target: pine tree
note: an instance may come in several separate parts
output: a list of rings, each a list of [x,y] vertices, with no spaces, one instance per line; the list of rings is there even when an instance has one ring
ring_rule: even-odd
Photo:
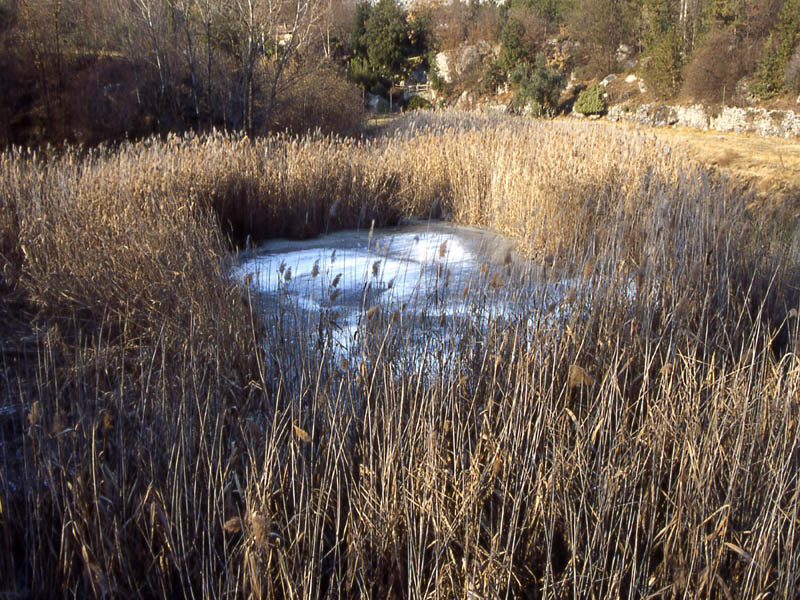
[[[372,10],[372,6],[368,1],[364,0],[356,5],[356,9],[354,21],[353,30],[351,37],[351,44],[354,54],[365,59],[367,55],[367,48],[366,25],[370,17]]]
[[[373,69],[381,75],[388,78],[403,72],[407,66],[408,47],[409,43],[406,15],[402,8],[392,0],[381,0],[372,8],[371,13],[365,24],[365,31],[364,38],[368,60]]]
[[[535,64],[524,62],[519,62],[509,75],[510,81],[518,86],[515,103],[519,109],[529,103],[535,116],[548,115],[555,115],[561,92],[565,88],[566,81],[564,75],[548,67],[543,53],[535,56]]]
[[[766,100],[774,97],[781,93],[786,87],[785,75],[787,66],[797,45],[800,34],[800,0],[786,0],[779,14],[778,24],[773,32],[769,36],[765,45],[766,51],[756,70],[755,82],[752,88],[753,92],[762,99]]]
[[[518,62],[529,60],[530,56],[528,49],[525,43],[526,28],[519,20],[510,17],[503,27],[500,37],[501,47],[500,64],[504,71],[510,72]]]
[[[667,98],[673,95],[678,91],[681,81],[681,68],[683,63],[682,52],[682,38],[676,27],[674,26],[665,32],[654,36],[648,46],[648,52],[651,57],[644,70],[644,78],[651,92],[658,98]]]

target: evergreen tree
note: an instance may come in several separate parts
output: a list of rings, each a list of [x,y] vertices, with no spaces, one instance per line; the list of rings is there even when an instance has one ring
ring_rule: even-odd
[[[510,72],[517,63],[528,60],[531,57],[525,40],[526,32],[525,26],[518,20],[512,17],[507,20],[501,31],[500,40],[501,44],[500,65],[506,72]]]
[[[357,3],[354,20],[353,31],[351,37],[351,44],[354,54],[359,57],[366,58],[367,54],[367,43],[366,26],[372,11],[372,6],[367,0]]]
[[[766,45],[766,51],[756,70],[755,83],[752,88],[754,93],[763,99],[769,99],[776,96],[784,90],[786,83],[784,77],[788,63],[792,56],[800,35],[800,0],[786,0],[780,12],[777,26],[767,39]]]
[[[648,60],[643,70],[643,76],[651,92],[658,98],[668,98],[678,91],[681,81],[681,69],[683,65],[683,56],[684,38],[680,31],[680,4],[675,0],[644,0],[643,7],[644,34],[643,41]]]
[[[367,56],[371,67],[382,76],[388,78],[406,71],[410,47],[408,32],[408,26],[405,11],[393,0],[381,0],[373,7],[365,24],[365,31],[364,38]]]
[[[567,0],[511,0],[512,7],[519,7],[531,9],[537,14],[551,23],[557,23],[563,20],[567,12],[572,6],[573,3]]]
[[[649,61],[644,70],[644,78],[651,92],[658,98],[668,98],[675,94],[680,87],[681,79],[681,68],[683,64],[682,51],[682,37],[674,25],[670,30],[653,37],[648,47]]]
[[[547,66],[544,54],[537,54],[533,65],[526,62],[521,62],[516,65],[509,75],[510,81],[518,86],[515,102],[518,109],[530,103],[533,113],[538,116],[545,115],[554,115],[557,111],[560,95],[566,84],[565,78],[563,74]]]
[[[715,26],[719,28],[731,28],[735,30],[745,24],[747,20],[747,2],[744,0],[706,0],[705,13],[705,19],[709,26]]]

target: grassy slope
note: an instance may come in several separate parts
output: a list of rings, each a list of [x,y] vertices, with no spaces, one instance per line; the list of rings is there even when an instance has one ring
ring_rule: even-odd
[[[795,216],[800,208],[800,140],[765,137],[732,133],[707,132],[683,128],[656,128],[653,133],[666,141],[687,150],[691,156],[702,163],[721,169],[743,183],[754,187],[758,196],[752,208],[783,211]]]

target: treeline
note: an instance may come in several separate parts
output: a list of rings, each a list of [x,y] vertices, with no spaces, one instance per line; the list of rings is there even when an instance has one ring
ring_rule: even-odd
[[[388,96],[393,84],[409,76],[426,77],[443,93],[472,89],[489,95],[506,83],[516,93],[517,103],[547,114],[559,110],[559,94],[571,74],[584,81],[633,68],[645,79],[650,96],[710,102],[768,100],[789,92],[800,93],[800,0],[508,0],[504,2],[417,0],[407,7],[396,0],[155,0],[0,0],[0,143],[72,140],[89,142],[157,132],[215,127],[257,134],[270,130],[301,130],[314,127],[347,134],[359,127],[364,92]],[[464,68],[453,86],[436,69],[436,53],[477,44],[488,48],[477,63]]]

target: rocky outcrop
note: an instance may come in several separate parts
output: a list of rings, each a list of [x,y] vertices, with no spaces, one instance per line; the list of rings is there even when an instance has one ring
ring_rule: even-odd
[[[478,40],[473,43],[465,42],[457,48],[437,53],[435,57],[435,62],[438,73],[445,83],[452,83],[459,78],[466,75],[499,54],[499,47],[494,47],[485,40]]]
[[[604,78],[599,84],[600,85],[606,88],[609,84],[617,79],[617,75],[614,74],[610,74]]]
[[[462,76],[477,67],[481,61],[481,56],[476,46],[469,44],[464,44],[459,47],[456,57],[455,66],[456,73],[460,76]]]
[[[436,69],[439,75],[444,82],[449,84],[453,82],[452,65],[451,60],[447,52],[438,52],[435,57],[435,63]]]
[[[637,63],[635,50],[626,44],[620,44],[617,49],[615,57],[618,65],[624,70],[628,70],[634,68]]]
[[[800,136],[800,116],[793,111],[727,107],[718,112],[713,112],[703,105],[685,106],[672,106],[661,104],[647,104],[635,108],[623,105],[612,106],[608,112],[608,119],[614,121],[624,121],[653,126],[682,126],[724,132],[751,133],[764,136],[781,137],[793,137]]]

